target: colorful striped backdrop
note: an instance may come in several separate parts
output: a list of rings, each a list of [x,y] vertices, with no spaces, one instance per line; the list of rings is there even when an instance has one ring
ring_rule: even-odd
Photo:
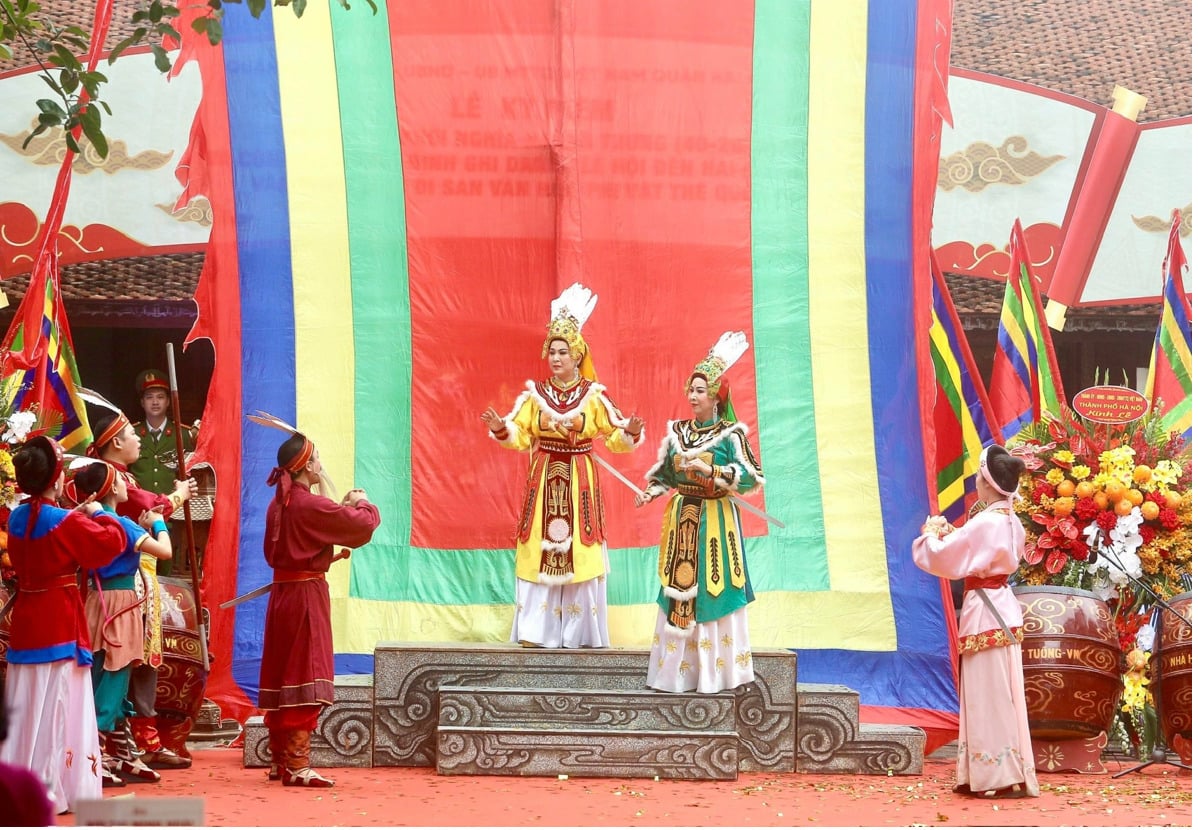
[[[526,379],[546,373],[539,353],[551,298],[577,278],[596,290],[600,302],[585,330],[600,377],[620,406],[647,418],[647,448],[611,460],[637,481],[649,467],[666,419],[686,416],[683,382],[721,330],[745,329],[753,349],[729,374],[738,413],[751,427],[769,483],[758,501],[787,524],[783,531],[746,519],[748,565],[758,598],[749,612],[754,645],[796,649],[801,680],[848,684],[889,720],[952,727],[956,698],[941,587],[911,565],[909,546],[928,510],[915,356],[929,342],[916,323],[912,231],[930,222],[931,198],[913,199],[915,152],[916,76],[933,62],[915,48],[930,3],[877,0],[718,2],[711,0],[480,3],[469,0],[388,0],[375,15],[310,3],[301,21],[284,8],[255,21],[238,5],[227,6],[223,47],[186,43],[205,75],[199,126],[205,153],[191,152],[191,177],[210,192],[217,218],[198,297],[202,314],[194,334],[215,340],[217,363],[201,452],[216,465],[220,487],[204,585],[209,606],[270,580],[261,552],[267,476],[282,435],[245,422],[241,414],[259,408],[295,422],[313,439],[339,488],[364,487],[385,518],[373,542],[330,573],[338,671],[368,673],[376,641],[505,641],[512,621],[514,520],[525,458],[495,447],[478,418],[488,404],[506,412]],[[612,635],[616,645],[646,645],[652,632],[658,510],[634,511],[629,491],[607,478]],[[214,615],[216,665],[208,693],[228,710],[243,715],[255,697],[265,598]]]

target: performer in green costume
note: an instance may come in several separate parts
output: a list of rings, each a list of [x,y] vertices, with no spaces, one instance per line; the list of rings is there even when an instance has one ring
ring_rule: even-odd
[[[661,584],[657,622],[650,654],[648,685],[661,691],[714,693],[753,681],[753,670],[746,609],[754,597],[748,571],[738,507],[727,495],[752,491],[765,482],[748,442],[748,426],[737,421],[725,372],[749,347],[743,332],[726,332],[690,375],[686,392],[694,418],[669,422],[656,465],[645,475],[649,485],[635,498],[638,507],[673,490],[663,521],[658,569]]]

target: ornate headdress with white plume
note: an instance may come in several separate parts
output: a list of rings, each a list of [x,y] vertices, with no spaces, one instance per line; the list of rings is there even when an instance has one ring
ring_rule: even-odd
[[[735,420],[735,415],[732,409],[730,385],[722,380],[723,375],[750,347],[744,331],[728,331],[723,333],[709,351],[706,357],[696,365],[688,380],[688,384],[695,376],[701,376],[707,381],[709,394],[715,395],[723,405],[724,417],[729,420]]]
[[[579,371],[582,376],[594,380],[595,376],[588,347],[580,332],[597,304],[598,297],[589,289],[579,283],[574,283],[563,291],[551,304],[551,317],[546,338],[543,344],[542,358],[547,357],[549,345],[553,340],[563,340],[569,348],[571,357],[580,362]]]

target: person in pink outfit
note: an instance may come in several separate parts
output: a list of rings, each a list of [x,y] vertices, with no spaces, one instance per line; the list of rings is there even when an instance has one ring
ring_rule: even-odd
[[[1007,582],[1017,568],[1025,545],[1025,532],[1011,504],[1025,465],[995,444],[984,449],[976,482],[979,497],[987,506],[959,529],[954,529],[943,516],[929,517],[912,547],[914,563],[924,571],[945,579],[964,579],[965,594],[959,619],[960,697],[957,780],[954,791],[987,798],[1039,796],[1025,700],[1021,644],[1023,637],[1021,608]]]

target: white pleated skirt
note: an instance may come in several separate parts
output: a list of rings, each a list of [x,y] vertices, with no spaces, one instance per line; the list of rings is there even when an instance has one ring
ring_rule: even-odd
[[[0,761],[28,768],[46,783],[57,813],[74,811],[79,801],[102,798],[99,739],[89,667],[80,666],[72,659],[41,664],[8,664],[4,702],[8,706],[9,730],[7,738],[0,746]]]
[[[609,647],[607,614],[606,576],[602,576],[585,582],[562,585],[549,585],[516,579],[516,604],[511,637],[512,642],[525,643],[547,648]]]
[[[697,624],[684,635],[676,628],[668,625],[666,616],[659,606],[654,637],[651,646],[647,682],[650,687],[667,692],[698,691],[702,693],[713,693],[735,688],[754,679],[748,627],[747,607],[742,607],[730,614],[713,621]]]

